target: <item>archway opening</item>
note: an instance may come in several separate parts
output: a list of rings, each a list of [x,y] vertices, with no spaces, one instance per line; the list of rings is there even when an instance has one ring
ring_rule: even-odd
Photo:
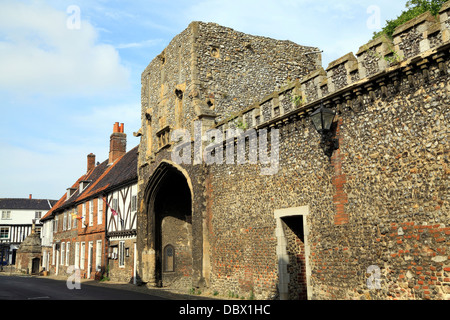
[[[177,288],[189,288],[192,283],[192,273],[193,269],[192,254],[192,205],[191,192],[186,179],[181,172],[174,168],[170,167],[159,182],[155,192],[153,207],[155,226],[155,250],[156,254],[155,277],[158,286]]]

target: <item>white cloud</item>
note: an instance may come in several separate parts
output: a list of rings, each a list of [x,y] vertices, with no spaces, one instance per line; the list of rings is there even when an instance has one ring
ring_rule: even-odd
[[[76,175],[80,176],[86,171],[86,164],[85,160],[87,155],[80,153],[80,149],[66,146],[58,146],[54,153],[46,154],[0,142],[0,149],[2,154],[7,156],[2,157],[0,170],[0,174],[2,178],[0,186],[0,194],[8,196],[5,197],[19,197],[24,198],[33,193],[33,198],[44,198],[59,199],[69,185],[78,179]]]
[[[22,94],[35,93],[46,95],[61,95],[65,94],[74,95],[95,94],[127,89],[129,84],[129,70],[121,64],[119,55],[114,46],[97,43],[97,31],[89,22],[79,19],[79,28],[68,29],[68,23],[73,22],[73,13],[56,10],[39,2],[28,4],[12,1],[3,1],[0,5],[0,86],[5,90]]]
[[[31,130],[19,139],[11,139],[5,136],[0,138],[0,154],[4,155],[0,161],[0,193],[9,197],[27,197],[30,192],[34,197],[53,198],[58,199],[70,185],[76,181],[86,170],[87,155],[92,152],[96,155],[96,161],[102,162],[108,158],[110,138],[115,122],[124,123],[127,140],[127,151],[139,144],[140,138],[134,137],[133,133],[140,129],[140,103],[125,103],[116,105],[102,106],[97,106],[82,114],[78,113],[69,117],[65,121],[61,119],[52,125],[51,132],[32,134]]]
[[[148,39],[150,40],[145,40],[138,42],[125,43],[117,45],[116,48],[119,49],[136,48],[151,47],[159,44],[162,43],[162,39]]]

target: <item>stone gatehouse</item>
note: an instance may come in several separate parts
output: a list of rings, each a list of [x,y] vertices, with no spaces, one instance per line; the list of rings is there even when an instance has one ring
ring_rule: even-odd
[[[379,38],[362,46],[356,55],[350,53],[321,68],[320,49],[241,33],[212,23],[192,22],[142,73],[142,104],[138,169],[137,269],[140,279],[147,284],[190,289],[200,287],[223,294],[261,299],[443,299],[450,296],[449,227],[448,177],[450,173],[448,157],[450,14],[450,1],[436,18],[427,13],[398,28],[393,39]],[[331,130],[337,148],[324,150],[320,135],[311,122],[310,115],[322,105],[336,113]]]

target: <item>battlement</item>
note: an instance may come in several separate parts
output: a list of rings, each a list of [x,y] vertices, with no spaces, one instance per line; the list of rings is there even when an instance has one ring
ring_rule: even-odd
[[[398,90],[400,76],[404,75],[408,80],[408,85],[412,86],[419,81],[426,81],[430,78],[429,67],[432,63],[437,64],[440,72],[447,73],[448,66],[444,63],[444,56],[449,55],[450,39],[450,1],[443,5],[437,17],[432,16],[428,11],[400,26],[395,30],[392,40],[383,35],[361,46],[355,55],[351,52],[331,62],[325,70],[321,67],[301,79],[281,88],[254,104],[217,123],[215,127],[224,131],[229,128],[239,127],[243,129],[261,127],[284,121],[292,115],[306,115],[317,107],[320,103],[337,106],[339,112],[346,106],[356,109],[362,107],[366,96],[373,101],[375,97],[375,91],[378,87],[384,97],[388,94],[388,83],[394,90]],[[422,75],[418,78],[411,77],[414,72],[418,72]]]

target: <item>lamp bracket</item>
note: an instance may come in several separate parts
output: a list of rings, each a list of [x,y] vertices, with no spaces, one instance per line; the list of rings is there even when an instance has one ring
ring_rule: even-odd
[[[333,152],[339,148],[339,140],[335,138],[334,139],[334,135],[333,131],[329,130],[325,131],[325,130],[321,132],[321,139],[320,146],[326,155],[327,155],[330,159],[333,153]]]

